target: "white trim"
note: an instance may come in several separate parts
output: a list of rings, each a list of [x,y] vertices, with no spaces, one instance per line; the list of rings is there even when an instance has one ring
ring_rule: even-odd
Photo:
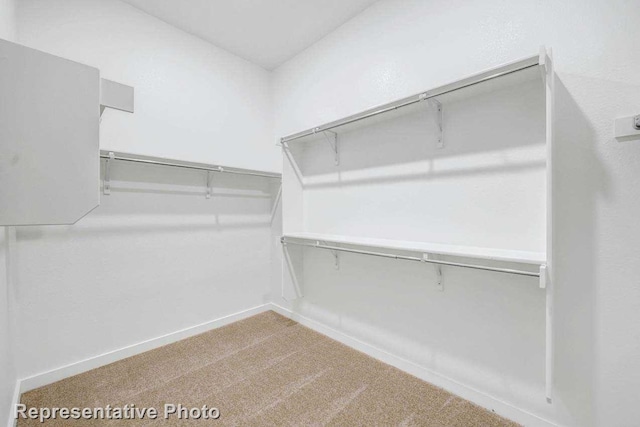
[[[419,365],[394,355],[302,315],[291,311],[274,303],[268,303],[217,319],[116,350],[17,381],[9,415],[8,427],[15,427],[13,413],[21,394],[57,381],[175,342],[252,316],[267,311],[272,310],[301,324],[392,366],[442,388],[525,426],[559,427],[559,425],[516,407],[495,397],[473,388]]]
[[[473,388],[419,365],[389,353],[385,351],[309,318],[289,310],[271,302],[271,309],[280,314],[363,353],[446,390],[509,419],[526,426],[559,427],[559,425],[526,411],[516,407],[495,397]]]
[[[135,344],[61,367],[25,378],[19,381],[20,387],[19,395],[26,392],[84,372],[151,350],[207,331],[221,327],[239,320],[247,318],[271,309],[271,304],[264,304],[207,322]]]
[[[21,390],[21,381],[16,379],[16,382],[13,395],[9,409],[7,427],[15,427],[17,421],[14,417],[15,409],[18,404],[20,400]]]

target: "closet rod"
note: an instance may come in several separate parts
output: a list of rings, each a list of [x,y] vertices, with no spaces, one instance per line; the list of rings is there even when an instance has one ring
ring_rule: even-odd
[[[510,74],[541,65],[538,56],[532,56],[470,77],[406,98],[390,103],[332,122],[298,133],[281,138],[281,143],[286,143],[349,124],[392,111],[449,93]]]
[[[280,238],[282,243],[285,246],[290,244],[294,245],[337,251],[368,255],[401,260],[414,261],[442,265],[498,272],[503,273],[527,276],[536,277],[541,277],[539,272],[492,267],[478,265],[429,259],[378,252],[360,250],[320,244],[314,244],[289,241],[284,238]]]
[[[199,170],[221,173],[227,173],[231,174],[255,176],[268,178],[281,179],[281,175],[274,173],[266,173],[233,169],[228,169],[220,166],[210,165],[199,165],[188,163],[181,163],[163,160],[152,160],[134,157],[130,157],[120,154],[115,154],[111,158],[108,152],[101,152],[100,157],[106,159],[110,159],[131,162],[165,166]]]

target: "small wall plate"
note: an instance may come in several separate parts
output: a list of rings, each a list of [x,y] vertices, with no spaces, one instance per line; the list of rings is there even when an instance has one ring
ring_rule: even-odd
[[[640,123],[640,115],[635,115],[637,116],[632,116],[616,119],[615,124],[615,137],[617,138],[640,139],[640,128],[636,128],[636,123]]]

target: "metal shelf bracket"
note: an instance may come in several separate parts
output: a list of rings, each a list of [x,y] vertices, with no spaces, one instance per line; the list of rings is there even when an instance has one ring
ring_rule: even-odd
[[[442,266],[438,264],[434,264],[437,279],[436,288],[438,291],[443,292],[444,290],[443,275],[442,270]],[[422,260],[424,262],[432,261],[436,260],[434,256],[424,252]]]
[[[108,157],[105,162],[105,170],[103,184],[103,195],[111,195],[111,185],[110,181],[111,169],[111,164],[115,158],[114,152],[109,152]]]
[[[339,252],[336,250],[330,250],[330,251],[334,258],[334,267],[337,271],[338,270],[340,269],[339,256]],[[318,248],[325,246],[326,242],[316,241],[314,246]]]
[[[436,124],[438,128],[438,141],[436,147],[440,149],[444,148],[443,129],[443,110],[442,103],[436,99],[431,97],[426,92],[419,95],[420,102],[421,101],[427,100],[430,106],[434,108],[436,113],[435,118]]]
[[[436,268],[437,280],[437,290],[441,292],[445,291],[444,290],[443,278],[442,267],[438,265],[434,268]]]
[[[322,131],[323,135],[325,139],[328,143],[334,153],[334,161],[336,166],[339,165],[339,161],[338,140],[338,134],[335,132],[327,130],[328,131]],[[315,130],[319,131],[318,129]]]
[[[207,181],[206,186],[207,184],[206,193],[206,198],[209,199],[211,198],[213,191],[213,181],[214,171],[209,170],[208,172],[207,170]],[[220,166],[217,167],[217,172],[222,173],[224,172],[224,168]]]
[[[443,129],[443,108],[441,102],[433,98],[429,99],[429,103],[436,109],[436,117],[435,117],[438,128],[439,133],[438,137],[437,148],[441,149],[444,148]]]
[[[282,192],[282,183],[281,181],[278,190],[276,194],[275,200],[273,203],[271,211],[271,217],[270,215],[271,221],[270,221],[272,224],[275,218],[277,209],[281,198]]]
[[[210,199],[212,194],[212,190],[213,174],[211,171],[207,171],[207,182],[206,195],[206,199]]]
[[[340,268],[339,253],[336,251],[331,251],[334,257],[334,268],[337,270],[341,269]]]
[[[282,249],[282,270],[281,293],[282,298],[286,301],[293,301],[305,297],[300,286],[295,267],[288,250],[287,243],[282,237],[280,241]],[[285,278],[287,274],[291,278],[294,291],[294,295],[291,297],[287,297],[287,293],[285,291]]]

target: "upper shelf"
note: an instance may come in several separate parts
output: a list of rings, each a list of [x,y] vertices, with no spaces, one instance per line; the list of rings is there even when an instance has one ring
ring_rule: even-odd
[[[409,251],[460,257],[519,263],[535,265],[545,265],[546,257],[544,253],[524,251],[497,249],[423,242],[381,239],[300,232],[302,233],[287,233],[283,237],[287,238],[343,244],[367,247]]]
[[[405,114],[419,108],[423,101],[432,100],[442,103],[460,98],[519,84],[536,79],[542,81],[546,59],[546,54],[543,48],[540,54],[502,65],[418,94],[366,110],[356,114],[281,138],[281,143],[286,144],[290,142],[305,142],[319,139],[325,131],[340,132],[345,132],[399,115]]]
[[[272,172],[257,170],[231,167],[209,164],[157,157],[121,152],[116,152],[109,150],[100,150],[100,158],[131,162],[165,166],[199,170],[211,172],[255,176],[267,178],[281,179],[281,174]]]

